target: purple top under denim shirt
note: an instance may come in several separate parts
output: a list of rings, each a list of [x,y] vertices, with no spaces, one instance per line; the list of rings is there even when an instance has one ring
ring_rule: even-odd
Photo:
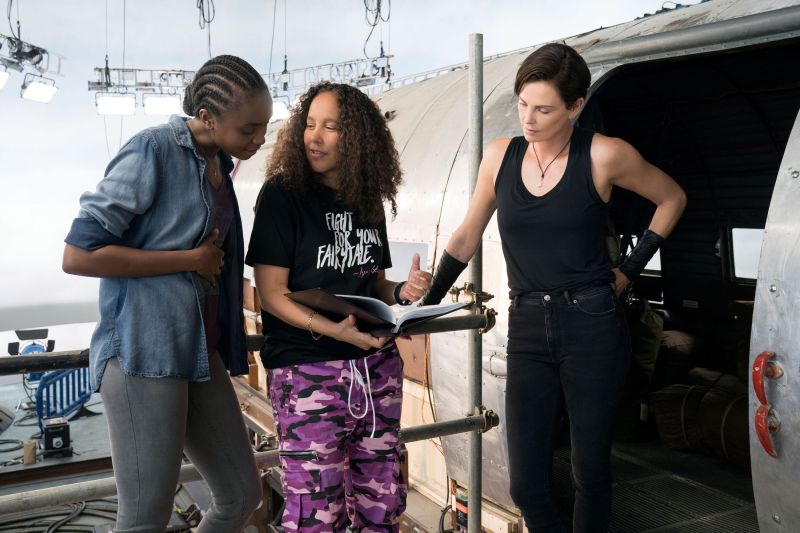
[[[195,147],[184,117],[172,116],[167,123],[143,130],[130,139],[110,163],[96,190],[82,194],[80,211],[65,241],[79,248],[92,250],[111,244],[149,250],[189,250],[197,247],[214,228],[213,207],[204,175],[205,161]],[[172,377],[197,381],[209,380],[208,348],[203,318],[205,296],[200,277],[192,272],[137,278],[101,278],[99,296],[100,318],[93,334],[90,347],[91,386],[98,390],[107,359],[117,357],[125,374],[149,377]],[[241,221],[232,182],[228,176],[234,165],[229,155],[220,152],[224,172],[223,185],[228,192],[233,213],[230,229],[221,247],[225,254],[223,268],[218,280],[219,354],[232,375],[245,374],[248,370],[243,323],[242,274],[244,251]]]
[[[218,349],[221,332],[219,322],[219,307],[220,287],[219,283],[210,284],[207,280],[200,278],[201,283],[205,292],[204,311],[204,324],[206,332],[207,348],[210,354]],[[213,213],[213,227],[219,230],[217,245],[221,248],[226,238],[234,218],[233,200],[227,188],[222,182],[219,188],[214,187],[207,181],[207,189],[212,199]]]

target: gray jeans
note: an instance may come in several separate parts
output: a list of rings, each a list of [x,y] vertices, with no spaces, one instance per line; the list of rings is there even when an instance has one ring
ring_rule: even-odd
[[[196,533],[232,533],[240,531],[261,500],[261,485],[252,450],[233,388],[219,355],[215,353],[209,357],[211,379],[203,383],[171,378],[148,378],[124,375],[116,358],[109,360],[102,381],[101,392],[108,420],[114,472],[117,485],[119,504],[115,532],[162,533],[170,519],[183,451],[201,473],[212,491],[212,501]]]

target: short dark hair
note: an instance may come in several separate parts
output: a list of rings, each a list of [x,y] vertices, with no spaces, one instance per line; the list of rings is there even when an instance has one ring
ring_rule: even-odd
[[[553,84],[568,107],[572,107],[578,99],[585,97],[591,80],[591,75],[585,60],[571,47],[561,43],[549,43],[535,50],[521,64],[517,72],[514,87],[515,94],[519,95],[524,85],[529,82],[540,81],[548,81]]]
[[[205,108],[213,115],[218,116],[224,110],[229,108],[235,100],[238,94],[259,90],[267,90],[267,85],[262,76],[246,61],[238,57],[230,55],[220,55],[209,60],[197,71],[193,80],[186,88],[183,103],[183,111],[190,116],[196,116],[200,109]]]

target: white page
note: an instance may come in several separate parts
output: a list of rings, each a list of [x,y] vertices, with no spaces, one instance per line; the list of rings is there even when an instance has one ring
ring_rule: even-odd
[[[465,307],[467,304],[458,302],[457,303],[441,304],[415,307],[401,313],[396,322],[398,326],[402,326],[406,322],[410,320],[421,319],[434,316],[444,315],[448,313]]]
[[[375,298],[353,295],[347,295],[337,294],[336,296],[344,300],[348,301],[370,313],[392,324],[396,324],[396,318],[394,313],[390,307],[383,302]]]

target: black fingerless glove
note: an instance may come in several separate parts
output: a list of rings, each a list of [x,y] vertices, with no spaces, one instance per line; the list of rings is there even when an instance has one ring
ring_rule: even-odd
[[[467,263],[463,263],[450,255],[444,250],[431,282],[430,288],[422,300],[421,305],[429,305],[438,304],[447,293],[459,276],[467,266]]]
[[[637,244],[631,252],[624,260],[618,269],[631,281],[640,274],[659,248],[664,238],[648,229],[646,229],[638,240]]]

